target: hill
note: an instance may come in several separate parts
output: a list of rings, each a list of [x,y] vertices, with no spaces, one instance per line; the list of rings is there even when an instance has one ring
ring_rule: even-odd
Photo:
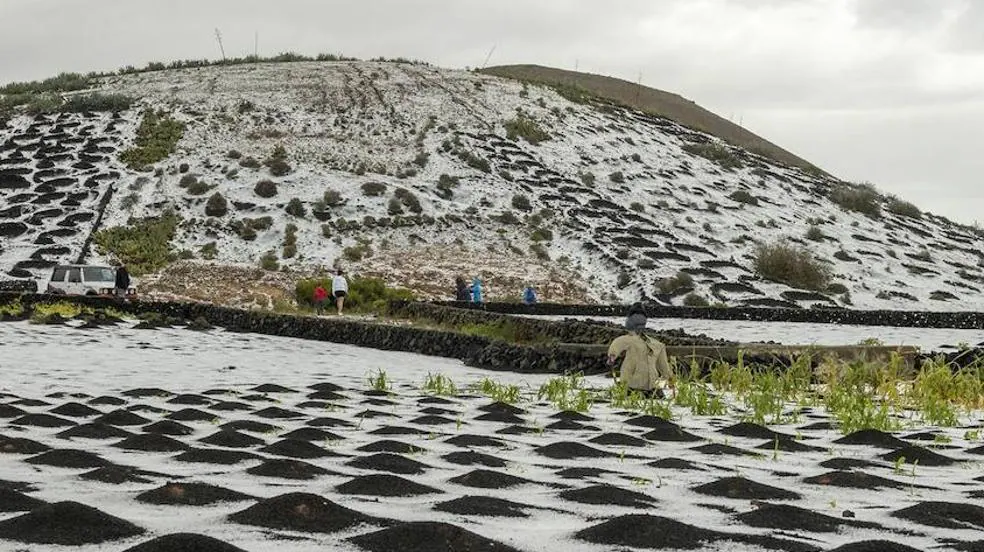
[[[56,95],[29,97],[31,113],[17,111],[0,126],[0,266],[9,278],[43,278],[53,263],[82,257],[100,261],[120,257],[173,295],[201,296],[194,288],[227,289],[245,303],[271,304],[267,287],[287,289],[293,279],[335,265],[415,289],[425,297],[449,298],[455,274],[485,278],[491,297],[516,297],[527,281],[538,287],[544,300],[621,302],[645,297],[672,304],[709,302],[732,305],[835,306],[952,310],[981,308],[983,241],[974,229],[960,226],[891,197],[765,157],[650,112],[591,98],[571,98],[568,92],[495,76],[408,63],[343,61],[297,62],[181,67],[91,77],[79,83],[15,87]],[[778,243],[788,245],[765,265],[759,249]],[[262,297],[252,297],[259,267],[266,268]]]
[[[612,77],[534,65],[492,66],[481,71],[486,74],[554,87],[570,98],[576,99],[580,97],[606,101],[670,119],[682,125],[717,137],[733,145],[789,165],[815,172],[820,171],[814,165],[722,117],[679,95]]]

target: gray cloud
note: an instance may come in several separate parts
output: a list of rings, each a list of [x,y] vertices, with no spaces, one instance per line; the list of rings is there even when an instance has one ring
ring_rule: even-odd
[[[983,169],[970,147],[972,132],[984,125],[984,48],[984,0],[577,0],[361,0],[171,0],[164,2],[149,0],[0,0],[0,81],[42,78],[63,71],[107,70],[159,60],[219,57],[213,29],[220,27],[228,56],[252,54],[256,32],[262,56],[292,50],[305,53],[338,52],[363,58],[380,56],[421,58],[446,67],[480,66],[494,46],[491,64],[536,63],[621,77],[682,94],[725,116],[741,119],[753,130],[846,178],[867,180],[965,220],[976,216],[962,199],[976,193],[975,175]],[[932,182],[935,192],[922,192]]]

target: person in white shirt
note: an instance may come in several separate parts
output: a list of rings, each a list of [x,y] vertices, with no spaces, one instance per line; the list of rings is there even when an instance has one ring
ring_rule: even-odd
[[[348,289],[348,284],[343,271],[344,270],[338,269],[332,281],[332,290],[336,305],[338,314],[342,316],[343,310],[344,300],[347,295]]]

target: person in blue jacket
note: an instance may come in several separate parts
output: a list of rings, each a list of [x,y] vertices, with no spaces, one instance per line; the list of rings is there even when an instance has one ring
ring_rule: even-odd
[[[528,305],[532,305],[537,302],[537,298],[536,293],[532,286],[527,285],[523,293],[523,300],[524,304]]]
[[[483,303],[482,290],[482,285],[481,281],[478,277],[474,277],[472,284],[472,303]]]

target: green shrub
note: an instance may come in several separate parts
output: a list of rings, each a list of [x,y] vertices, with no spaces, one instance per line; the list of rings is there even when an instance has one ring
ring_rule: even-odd
[[[825,241],[826,237],[822,230],[816,225],[811,225],[808,229],[805,236],[808,240],[816,242],[820,242]]]
[[[839,295],[848,293],[849,289],[844,284],[835,282],[830,284],[827,288],[826,293],[834,295]]]
[[[687,144],[682,148],[685,152],[702,157],[714,163],[727,170],[738,169],[743,167],[742,161],[727,147],[723,145],[715,143],[704,143],[702,144]]]
[[[298,227],[295,224],[291,223],[286,226],[283,247],[282,258],[287,259],[295,257],[297,252],[296,244]]]
[[[425,168],[429,160],[429,154],[425,152],[422,152],[417,154],[413,161],[414,164],[421,168]]]
[[[276,196],[278,192],[278,187],[276,183],[270,180],[261,180],[254,185],[254,193],[258,196],[264,198],[270,198]]]
[[[661,294],[672,294],[683,289],[692,288],[694,284],[692,276],[688,273],[680,271],[674,277],[661,279],[658,283],[658,288]]]
[[[198,196],[203,195],[215,188],[215,185],[211,185],[203,181],[200,181],[196,179],[196,180],[187,186],[186,190],[188,194]]]
[[[530,251],[534,254],[536,258],[542,261],[549,261],[550,257],[549,253],[546,247],[539,243],[536,243],[530,246]]]
[[[520,219],[510,210],[504,210],[500,215],[496,216],[490,216],[491,219],[505,225],[517,225],[521,223]]]
[[[324,192],[323,196],[323,200],[324,204],[328,207],[335,207],[343,204],[344,202],[341,193],[333,189],[329,189]]]
[[[94,243],[106,252],[114,256],[127,265],[130,272],[136,276],[154,272],[162,268],[175,259],[169,244],[174,237],[180,219],[172,213],[166,213],[160,217],[132,220],[127,227],[114,227],[97,231],[93,237]]]
[[[42,81],[18,82],[9,83],[0,88],[0,94],[8,95],[27,94],[35,94],[52,92],[57,93],[88,89],[91,85],[91,81],[87,76],[77,73],[62,73],[54,77],[49,78]]]
[[[640,213],[645,211],[645,208],[643,204],[639,202],[632,202],[630,205],[630,209],[636,212],[640,212]]]
[[[528,197],[521,194],[517,194],[512,197],[511,203],[512,207],[517,209],[521,211],[528,212],[532,211],[532,206]]]
[[[451,199],[453,196],[453,190],[459,186],[460,182],[460,177],[453,177],[447,174],[442,174],[439,178],[437,185],[438,190],[437,195],[444,199]]]
[[[303,203],[297,198],[292,198],[285,207],[285,211],[289,214],[295,217],[302,218],[306,217],[306,209]]]
[[[402,202],[396,197],[392,197],[388,202],[387,207],[387,211],[390,216],[396,216],[404,213]]]
[[[412,213],[419,214],[423,211],[422,207],[417,197],[410,190],[403,188],[398,188],[393,195]]]
[[[280,267],[276,254],[273,250],[269,250],[261,256],[259,260],[259,265],[263,270],[272,271],[277,271]]]
[[[94,93],[90,94],[70,97],[66,102],[59,107],[57,111],[64,112],[80,113],[89,112],[115,112],[124,111],[130,109],[135,100],[128,96],[120,94],[108,94]]]
[[[754,267],[757,274],[766,279],[785,284],[791,287],[815,291],[824,291],[831,281],[831,273],[829,268],[815,258],[808,249],[781,241],[771,244],[758,246],[754,260]]]
[[[879,218],[881,213],[878,193],[872,187],[865,185],[861,185],[851,186],[846,184],[842,184],[834,189],[831,193],[829,199],[836,204],[845,210],[859,212],[872,218]]]
[[[911,203],[893,197],[889,202],[886,208],[891,213],[901,216],[914,219],[921,219],[922,213],[918,207]]]
[[[515,140],[521,138],[534,145],[550,139],[550,135],[539,126],[536,121],[529,118],[524,115],[520,114],[517,118],[504,122],[504,126],[507,132],[507,137],[511,140]]]
[[[617,171],[609,174],[609,179],[611,182],[620,184],[625,182],[625,178],[623,172]]]
[[[269,169],[272,176],[284,176],[290,173],[292,169],[290,165],[285,160],[279,159],[274,159],[266,162],[265,164]]]
[[[690,293],[684,298],[683,305],[690,307],[709,307],[709,302],[704,297],[696,293]]]
[[[243,158],[239,161],[240,166],[244,168],[257,169],[261,167],[262,165],[260,161],[252,157],[247,156]]]
[[[387,189],[387,185],[383,183],[379,182],[367,182],[362,185],[361,188],[364,196],[372,197],[376,197],[384,195]]]
[[[137,129],[134,146],[120,153],[120,160],[131,169],[139,170],[165,159],[175,151],[177,142],[181,139],[185,128],[185,124],[171,118],[167,113],[148,110],[143,113],[142,122]]]
[[[738,190],[729,195],[730,199],[739,203],[755,206],[758,206],[759,200],[754,196],[748,192],[743,190]]]
[[[579,175],[581,181],[584,185],[589,187],[593,187],[596,181],[596,178],[594,174],[590,172],[584,172]]]
[[[220,193],[216,192],[207,200],[205,208],[205,215],[213,217],[220,217],[225,215],[228,211],[228,204],[225,198]]]
[[[218,254],[217,243],[213,241],[206,244],[201,247],[199,252],[202,258],[206,260],[214,260]]]
[[[531,240],[535,242],[552,241],[553,237],[553,234],[551,230],[544,228],[536,228],[533,232],[531,236]]]
[[[344,248],[342,252],[342,257],[347,261],[354,262],[358,262],[373,255],[373,251],[371,247],[368,243],[363,242],[356,245]]]
[[[345,301],[346,310],[357,312],[383,312],[390,301],[412,301],[416,296],[408,289],[387,287],[381,279],[347,276],[349,287],[348,294]],[[331,289],[331,279],[305,279],[297,282],[295,286],[295,299],[299,305],[313,307],[313,291],[319,284],[329,290]]]
[[[227,152],[226,157],[229,159],[234,160],[238,160],[242,158],[243,157],[241,153],[242,152],[240,152],[236,150],[231,150]]]
[[[648,257],[644,257],[638,260],[637,265],[641,269],[646,270],[650,270],[656,267],[655,261]]]

